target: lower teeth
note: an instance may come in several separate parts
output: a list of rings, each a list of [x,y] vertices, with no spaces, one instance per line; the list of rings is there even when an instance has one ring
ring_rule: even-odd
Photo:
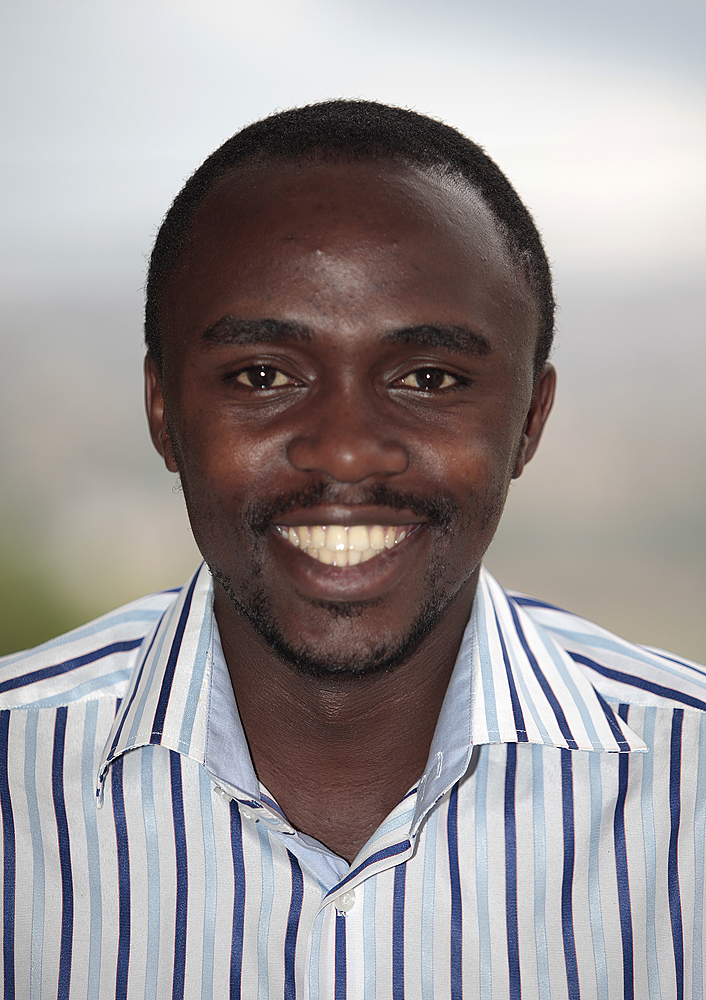
[[[341,551],[332,551],[326,548],[319,549],[313,548],[304,550],[309,555],[328,565],[339,567],[352,566],[369,560],[380,554],[381,550],[377,550],[370,548],[365,551],[361,552],[355,550]]]

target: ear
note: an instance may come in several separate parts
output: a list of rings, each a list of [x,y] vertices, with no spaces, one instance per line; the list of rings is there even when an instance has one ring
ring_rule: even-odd
[[[157,451],[162,455],[167,469],[171,472],[178,472],[169,430],[165,418],[161,376],[152,357],[147,355],[144,366],[145,374],[145,401],[147,415],[152,441]]]
[[[531,460],[537,449],[546,422],[554,401],[556,382],[556,372],[552,364],[546,364],[534,386],[531,401],[522,435],[513,473],[513,479],[520,476],[526,463]]]

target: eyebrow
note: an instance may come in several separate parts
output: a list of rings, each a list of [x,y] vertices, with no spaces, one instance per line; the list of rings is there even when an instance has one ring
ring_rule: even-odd
[[[383,339],[385,344],[413,344],[423,347],[433,347],[445,349],[453,352],[475,356],[483,356],[492,352],[492,347],[485,336],[467,327],[455,325],[440,325],[423,324],[388,332]]]
[[[209,346],[249,345],[270,342],[295,341],[310,341],[313,333],[306,325],[291,321],[272,319],[239,319],[226,315],[204,330],[203,339]],[[434,347],[472,356],[483,356],[492,352],[491,345],[485,336],[467,327],[456,325],[442,325],[422,324],[389,331],[382,337],[385,345],[410,344],[421,347]]]
[[[238,319],[226,315],[206,329],[203,334],[203,340],[210,346],[247,345],[268,342],[293,340],[298,341],[307,341],[311,339],[311,332],[305,325],[290,321],[271,319]]]

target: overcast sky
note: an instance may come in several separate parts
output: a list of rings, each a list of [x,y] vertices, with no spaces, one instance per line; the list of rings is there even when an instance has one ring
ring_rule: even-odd
[[[73,280],[122,280],[126,270],[139,276],[154,226],[183,180],[205,154],[243,124],[277,108],[333,96],[360,96],[404,104],[449,120],[486,146],[511,176],[536,213],[552,254],[565,267],[678,268],[703,263],[706,147],[703,64],[704,5],[696,0],[595,0],[591,3],[447,0],[438,3],[353,0],[113,0],[109,3],[95,0],[5,0],[2,63],[5,278],[13,288]]]
[[[4,467],[0,511],[11,534],[19,512],[28,519],[23,529],[61,576],[90,580],[109,557],[117,579],[143,545],[156,555],[173,535],[171,514],[153,498],[164,491],[178,508],[147,444],[140,404],[141,310],[145,263],[158,222],[186,177],[211,150],[244,124],[279,108],[336,96],[372,98],[408,106],[444,119],[480,142],[497,159],[535,215],[554,266],[560,305],[557,354],[561,391],[554,421],[522,494],[531,513],[557,505],[546,518],[554,526],[572,511],[577,523],[642,525],[634,543],[639,553],[669,533],[664,525],[691,525],[687,547],[694,563],[692,537],[704,536],[704,370],[703,274],[706,261],[706,127],[703,47],[706,8],[700,0],[597,0],[584,4],[558,1],[360,0],[4,0],[0,23],[2,225],[0,291],[4,364],[0,368],[0,461]],[[660,575],[672,592],[677,585],[662,566],[637,567],[634,552],[625,556],[641,580]],[[675,568],[674,580],[697,578]],[[119,552],[100,547],[107,538]]]

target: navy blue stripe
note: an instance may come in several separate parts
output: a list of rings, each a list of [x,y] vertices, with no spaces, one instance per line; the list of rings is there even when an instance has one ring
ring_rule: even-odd
[[[287,923],[284,960],[285,969],[284,1000],[296,1000],[295,966],[296,944],[300,918],[303,902],[304,886],[301,868],[296,858],[288,850],[292,880],[292,893]]]
[[[0,684],[0,693],[30,685],[37,682],[66,673],[115,653],[130,651],[140,646],[143,640],[142,638],[117,642],[93,651],[85,655],[8,679]]]
[[[451,931],[450,952],[451,996],[452,1000],[463,1000],[462,961],[462,915],[458,846],[458,783],[451,790],[447,820],[447,833],[451,898]]]
[[[517,851],[515,805],[517,744],[508,744],[505,778],[505,859],[506,881],[506,919],[509,974],[510,1000],[521,1000],[521,980],[520,969],[517,901]]]
[[[174,822],[176,869],[176,899],[174,969],[172,992],[173,1000],[183,1000],[184,992],[186,953],[188,878],[188,866],[181,768],[181,754],[170,749],[170,774],[172,794],[172,806]]]
[[[508,599],[524,607],[539,607],[557,611],[567,614],[572,614],[564,609],[544,601],[522,595],[518,595],[506,593]]]
[[[638,648],[645,650],[647,654],[656,658],[672,662],[691,670],[702,676],[706,675],[706,670],[701,666],[669,654],[662,650],[656,651],[648,646],[637,644]],[[579,615],[547,602],[521,595],[512,595],[511,600],[524,607],[531,607],[546,608],[577,619],[585,620]]]
[[[239,810],[235,801],[230,802],[230,826],[234,884],[233,922],[232,933],[230,972],[230,1000],[239,1000],[241,995],[243,942],[244,930],[244,919],[246,884],[242,839],[242,828]]]
[[[342,886],[346,885],[348,882],[357,877],[357,875],[371,865],[379,861],[393,857],[408,850],[411,845],[411,841],[407,840],[376,852],[372,855],[364,862],[351,872],[332,889],[328,892],[326,898],[332,895],[338,895]]]
[[[623,950],[623,993],[625,1000],[634,1000],[634,981],[633,936],[625,828],[625,818],[624,814],[628,780],[629,754],[620,755],[618,766],[618,794],[616,802],[614,818],[614,834],[617,886]],[[627,723],[628,705],[621,704],[618,711],[621,718]]]
[[[406,878],[406,862],[395,867],[393,898],[392,977],[392,992],[393,1000],[404,1000],[404,913]]]
[[[268,805],[282,817],[286,820],[287,818],[278,804],[266,794],[262,793],[261,798],[262,802]],[[262,804],[260,802],[254,801],[254,808],[262,808]],[[244,800],[238,800],[242,804],[246,804]]]
[[[562,789],[563,831],[563,852],[562,903],[562,927],[568,994],[569,1000],[579,1000],[580,993],[573,921],[573,881],[575,854],[574,811],[572,763],[571,752],[560,748]]]
[[[16,849],[14,820],[9,785],[8,759],[10,711],[0,711],[0,805],[3,827],[3,960],[4,1000],[14,1000],[15,994],[14,941],[16,874]]]
[[[678,867],[678,839],[680,820],[680,788],[683,710],[674,710],[672,722],[670,754],[670,783],[669,790],[671,823],[668,859],[668,894],[675,959],[675,968],[677,992],[677,1000],[683,1000],[684,990],[684,952],[682,919]]]
[[[115,1000],[127,1000],[130,939],[131,928],[130,919],[130,870],[128,836],[123,794],[123,757],[119,757],[113,764],[111,770],[111,780],[112,798],[116,838],[118,870],[119,914],[119,930]]]
[[[118,725],[112,742],[110,750],[106,756],[106,762],[110,762],[113,754],[121,736],[124,725],[131,706],[136,697],[140,684],[141,679],[145,664],[156,639],[158,632],[157,628],[153,635],[146,652],[144,654],[137,672],[137,678]],[[116,716],[120,708],[123,699],[119,699],[116,708]]]
[[[57,710],[55,721],[52,763],[52,789],[57,831],[62,887],[62,912],[60,946],[59,975],[57,993],[58,1000],[66,1000],[69,995],[70,987],[73,929],[73,886],[69,835],[63,787],[64,754],[67,714],[68,708],[64,706]]]
[[[527,742],[528,738],[526,728],[519,698],[517,692],[512,669],[503,635],[502,629],[496,609],[494,612],[497,626],[497,633],[500,640],[503,657],[510,693],[515,725],[519,742]]]
[[[344,913],[336,911],[335,938],[335,1000],[346,1000],[346,922],[346,918]]]
[[[630,751],[630,747],[623,734],[616,720],[614,711],[602,696],[598,690],[594,688],[594,691],[608,723],[614,738],[621,751]]]
[[[552,690],[534,655],[531,650],[519,620],[519,616],[513,604],[510,600],[509,605],[516,631],[529,662],[547,700],[551,707],[561,732],[569,749],[578,749],[578,745],[574,739],[564,713],[556,696]]]
[[[706,711],[706,702],[694,697],[663,685],[652,682],[641,676],[628,674],[605,666],[587,657],[573,652],[567,651],[575,661],[583,664],[596,671],[604,676],[628,685],[642,689],[700,710]]]
[[[153,724],[153,732],[150,742],[156,744],[160,742],[170,695],[173,678],[186,624],[190,612],[193,594],[198,576],[194,576],[188,589],[168,658]]]

